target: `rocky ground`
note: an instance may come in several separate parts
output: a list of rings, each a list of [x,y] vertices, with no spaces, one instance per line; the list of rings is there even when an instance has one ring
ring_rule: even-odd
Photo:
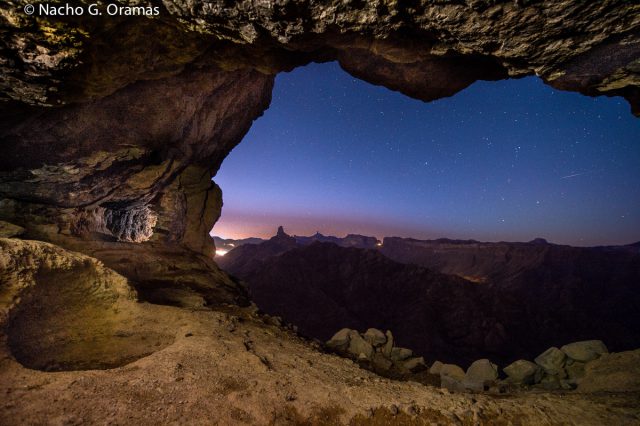
[[[640,423],[640,392],[600,392],[596,385],[590,393],[536,391],[500,396],[472,393],[457,393],[413,382],[390,381],[360,368],[353,361],[323,352],[321,346],[303,339],[252,308],[222,307],[217,310],[194,310],[137,302],[125,279],[91,258],[40,242],[0,239],[0,295],[3,329],[0,352],[0,424],[350,424],[568,424],[591,425]],[[33,313],[33,306],[47,306],[48,323],[20,320]],[[31,352],[31,370],[15,360],[16,348],[37,348]],[[49,292],[61,280],[69,289],[83,285],[84,291]],[[92,359],[94,364],[83,367],[104,369],[79,370],[78,358]],[[637,378],[637,372],[627,371],[622,375]],[[103,358],[109,365],[99,363]]]

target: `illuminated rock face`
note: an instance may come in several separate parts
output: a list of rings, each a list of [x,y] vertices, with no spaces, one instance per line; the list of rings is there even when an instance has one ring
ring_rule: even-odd
[[[162,330],[148,330],[150,318],[135,300],[136,294],[130,287],[126,279],[105,267],[97,260],[77,253],[69,252],[48,243],[0,238],[0,325],[3,331],[0,337],[8,343],[8,348],[17,361],[31,369],[51,371],[112,368],[128,363],[157,351],[172,343],[176,327],[169,326]],[[4,344],[1,352],[5,355]]]
[[[636,5],[629,1],[589,2],[560,1],[320,2],[298,1],[262,2],[213,2],[164,0],[159,19],[116,17],[69,20],[27,17],[18,2],[10,1],[1,4],[0,93],[0,219],[26,228],[28,237],[43,239],[99,257],[130,278],[130,269],[119,267],[116,252],[127,249],[132,242],[155,254],[168,249],[212,259],[215,250],[207,234],[221,213],[221,190],[210,180],[228,153],[269,105],[274,74],[313,61],[339,60],[343,68],[357,77],[425,101],[450,96],[479,79],[494,80],[536,74],[552,86],[591,95],[624,95],[636,113],[640,113],[639,18]],[[243,299],[242,292],[230,279],[222,279],[214,263],[202,259],[195,268],[220,276],[206,285],[219,291],[210,303]],[[138,274],[135,279],[148,287],[164,280],[162,272],[151,277]],[[187,281],[187,287],[202,287],[202,282]]]

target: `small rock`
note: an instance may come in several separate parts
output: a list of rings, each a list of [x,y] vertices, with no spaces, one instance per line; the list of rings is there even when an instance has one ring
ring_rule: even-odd
[[[441,376],[441,387],[442,387],[450,391],[460,392],[464,392],[466,389],[463,383],[464,378],[460,379],[455,377],[449,376]]]
[[[347,350],[352,356],[359,357],[362,353],[366,359],[372,359],[374,353],[374,349],[372,345],[362,338],[358,332],[352,329],[349,333],[349,341]]]
[[[278,316],[267,316],[268,322],[271,325],[273,325],[277,327],[281,327],[283,323],[282,318]]]
[[[344,328],[339,331],[333,335],[333,337],[325,344],[330,348],[336,350],[345,351],[349,345],[350,337],[350,333],[352,330],[348,328]]]
[[[391,415],[396,416],[399,412],[399,411],[398,407],[394,404],[392,404],[389,409]]]
[[[394,361],[402,361],[412,356],[413,354],[414,353],[410,350],[411,349],[394,347],[393,349],[392,347],[390,358]]]
[[[0,238],[11,238],[19,236],[24,234],[25,230],[23,227],[4,221],[0,221]]]
[[[423,357],[415,357],[407,360],[403,362],[403,368],[411,372],[414,372],[422,370],[426,368],[426,364]]]
[[[364,334],[364,339],[368,342],[375,347],[381,346],[385,344],[387,339],[386,340],[385,334],[381,331],[377,329],[373,328],[369,328]]]
[[[599,358],[603,353],[608,353],[608,349],[601,340],[591,340],[587,341],[581,341],[568,344],[561,347],[561,351],[565,353],[569,357],[575,361],[586,362]]]
[[[391,331],[387,329],[386,334],[386,342],[383,348],[382,352],[385,357],[390,358],[393,347],[394,341],[393,335]]]
[[[575,380],[583,377],[585,373],[585,367],[586,363],[582,362],[575,361],[570,363],[568,361],[565,367],[567,374],[570,379]]]
[[[439,375],[442,367],[444,364],[441,362],[437,360],[432,364],[432,365],[429,370],[429,372],[430,374]]]
[[[465,374],[464,370],[460,367],[454,364],[445,364],[441,367],[440,371],[441,387],[445,388],[452,391],[464,391],[465,389],[463,383],[464,378]]]
[[[557,390],[561,388],[561,386],[560,379],[555,375],[545,375],[537,386],[547,390]]]
[[[393,363],[381,353],[375,353],[372,360],[372,365],[375,371],[380,372],[385,372],[392,368]]]
[[[565,353],[556,347],[551,347],[534,359],[536,364],[543,368],[548,375],[554,375],[562,378],[567,377],[564,368],[566,357]]]
[[[508,377],[508,381],[512,383],[530,385],[538,382],[542,379],[543,371],[541,367],[531,361],[525,360],[518,360],[503,369],[503,370]]]

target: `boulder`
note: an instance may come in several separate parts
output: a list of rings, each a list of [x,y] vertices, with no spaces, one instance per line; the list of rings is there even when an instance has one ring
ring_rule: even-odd
[[[441,376],[441,387],[450,390],[448,391],[453,391],[462,392],[466,391],[466,387],[463,383],[464,379],[451,376]]]
[[[381,353],[375,353],[372,358],[371,363],[373,370],[380,373],[380,372],[384,373],[391,369],[393,365],[392,361],[387,358]]]
[[[636,392],[640,391],[640,348],[639,350],[620,352],[621,353],[604,354],[599,358],[588,363],[585,366],[584,376],[580,380],[578,386],[578,392]]]
[[[549,375],[545,374],[540,383],[536,386],[546,390],[557,390],[562,388],[561,381],[557,375]]]
[[[552,347],[547,350],[534,359],[535,363],[544,369],[547,374],[557,376],[561,378],[567,377],[564,368],[566,357],[565,353],[556,347]]]
[[[414,372],[426,369],[426,364],[423,357],[413,357],[415,358],[410,358],[404,361],[402,365],[403,365],[403,368],[409,371]]]
[[[585,341],[575,342],[562,346],[561,351],[564,352],[567,356],[576,361],[584,362],[588,362],[598,358],[603,354],[608,352],[608,350],[604,343],[600,340],[589,340]]]
[[[498,379],[498,366],[492,363],[487,359],[482,359],[475,361],[471,364],[466,373],[465,378],[473,380],[492,381]]]
[[[21,235],[25,232],[24,228],[14,224],[0,220],[0,238],[9,238],[16,237]]]
[[[464,370],[460,367],[454,364],[443,364],[440,369],[440,376],[446,376],[455,377],[460,379],[464,379],[465,375],[465,374]]]
[[[585,372],[585,367],[586,363],[582,362],[574,361],[570,362],[568,361],[565,366],[565,369],[569,378],[573,380],[579,379],[583,377]]]
[[[503,369],[508,378],[509,383],[526,384],[526,385],[537,383],[542,379],[543,371],[539,365],[527,360],[518,360]]]
[[[386,342],[382,350],[382,352],[387,358],[391,358],[391,353],[393,348],[394,340],[392,332],[388,329],[386,332]]]
[[[394,347],[391,351],[390,359],[394,361],[402,361],[409,358],[413,355],[413,353],[410,349],[404,348]]]
[[[373,346],[362,337],[360,335],[357,331],[351,330],[348,335],[350,339],[347,350],[349,354],[362,359],[362,355],[367,359],[372,359],[374,352]]]
[[[344,328],[334,334],[332,338],[326,343],[327,347],[335,350],[344,351],[348,348],[350,340],[350,334],[352,330],[348,328]]]
[[[443,364],[440,370],[441,387],[445,388],[452,391],[464,391],[465,387],[463,383],[465,376],[464,370],[460,367],[454,364]]]
[[[364,339],[368,342],[375,347],[381,346],[385,344],[387,339],[386,340],[385,334],[381,331],[377,329],[373,328],[369,328],[364,334]]]
[[[432,365],[429,370],[429,373],[435,375],[440,375],[441,369],[444,364],[441,362],[437,360],[432,364]]]
[[[498,378],[498,366],[492,363],[487,359],[479,359],[481,360],[474,361],[468,369],[465,375],[464,382],[463,382],[466,389],[480,391],[484,390],[485,386],[490,384]]]

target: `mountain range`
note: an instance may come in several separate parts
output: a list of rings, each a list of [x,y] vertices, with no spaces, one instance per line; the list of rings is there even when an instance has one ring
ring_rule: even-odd
[[[305,239],[288,236],[281,227],[276,236],[260,244],[245,244],[216,259],[221,267],[247,283],[253,299],[262,310],[297,325],[302,334],[324,340],[343,327],[363,330],[370,327],[392,330],[399,344],[410,348],[429,359],[463,363],[487,356],[497,362],[509,362],[519,358],[531,359],[550,346],[583,339],[602,339],[614,351],[640,347],[640,312],[640,250],[638,245],[584,248],[551,244],[541,239],[522,243],[492,243],[444,239],[428,240],[385,238],[381,245],[344,246],[350,244],[334,236],[329,243],[309,237]]]

